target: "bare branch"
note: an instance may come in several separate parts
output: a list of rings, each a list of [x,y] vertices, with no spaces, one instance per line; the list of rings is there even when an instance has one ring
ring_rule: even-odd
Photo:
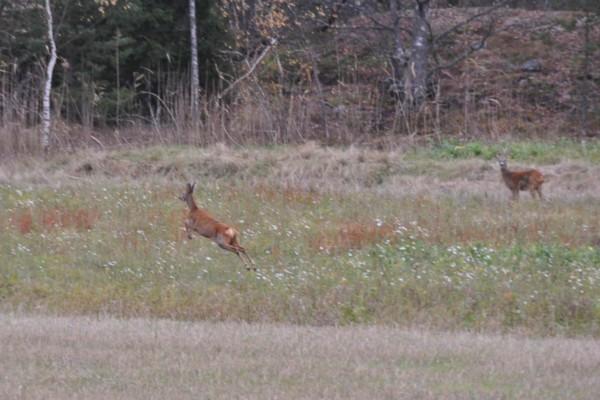
[[[409,29],[404,28],[400,26],[399,21],[403,13],[395,7],[392,9],[392,13],[394,16],[394,20],[392,25],[385,24],[379,20],[374,16],[369,14],[362,14],[360,6],[355,5],[351,3],[346,3],[346,1],[342,2],[344,8],[357,11],[361,15],[367,18],[373,23],[374,27],[363,27],[363,29],[368,29],[375,30],[375,29],[388,31],[393,32],[399,29],[400,30],[406,33],[412,33]],[[338,29],[346,29],[346,26],[338,26],[330,25],[330,27]],[[396,4],[392,2],[393,6]]]
[[[486,30],[479,41],[473,44],[461,54],[456,57],[450,61],[443,65],[440,65],[439,60],[436,53],[435,59],[438,64],[439,65],[428,73],[430,77],[436,73],[442,70],[451,68],[464,60],[469,57],[476,52],[484,48],[488,39],[494,34],[495,30],[495,21],[491,20]]]
[[[470,17],[458,24],[445,31],[438,35],[434,37],[433,42],[436,43],[441,41],[469,24],[474,21],[492,13],[507,4],[508,4],[509,0],[502,0],[497,4],[481,12]]]
[[[266,56],[272,47],[276,45],[278,39],[272,38],[270,42],[256,59],[253,64],[249,67],[248,71],[232,83],[222,92],[218,95],[218,99],[222,98],[228,93],[238,84],[249,77],[260,63]]]
[[[377,20],[374,16],[370,15],[365,16],[373,23],[378,27],[384,30],[393,31],[394,31],[394,26],[390,26],[383,23]]]

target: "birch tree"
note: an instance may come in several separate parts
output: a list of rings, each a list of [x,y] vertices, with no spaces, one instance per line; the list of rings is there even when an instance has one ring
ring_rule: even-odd
[[[198,125],[198,108],[199,86],[199,77],[198,54],[197,37],[196,14],[196,7],[195,0],[189,0],[189,10],[190,32],[191,60],[191,112],[194,129],[197,129]]]
[[[53,32],[53,25],[52,12],[50,4],[50,0],[45,0],[45,6],[48,34],[48,38],[50,49],[50,58],[47,65],[45,87],[44,85],[42,118],[41,146],[45,153],[49,151],[50,143],[51,115],[50,103],[53,73],[57,58],[56,47]]]
[[[485,8],[461,22],[457,23],[443,32],[433,32],[430,21],[431,17],[430,11],[435,1],[430,0],[390,0],[386,3],[391,17],[391,23],[377,16],[380,3],[385,3],[378,0],[359,2],[338,2],[336,9],[340,7],[347,7],[354,8],[356,12],[369,18],[374,29],[390,32],[393,39],[393,48],[390,49],[393,85],[389,89],[394,95],[409,108],[418,108],[427,97],[434,75],[441,70],[450,68],[484,47],[486,42],[494,32],[494,18],[489,18],[489,23],[484,27],[479,41],[473,43],[464,50],[448,60],[442,61],[439,54],[445,43],[451,36],[459,32],[471,23],[492,15],[495,11],[509,3],[509,0],[495,0],[493,6]]]
[[[490,15],[508,3],[508,0],[497,1],[495,5],[487,8],[461,22],[454,25],[444,32],[433,33],[430,22],[431,0],[413,0],[409,2],[413,9],[413,27],[410,33],[411,39],[410,48],[406,49],[402,41],[403,29],[400,24],[400,17],[402,0],[391,0],[391,9],[394,19],[395,47],[392,58],[396,88],[405,102],[410,105],[418,106],[425,100],[433,75],[441,70],[450,68],[469,57],[475,52],[485,47],[486,42],[493,34],[495,21],[491,17],[486,28],[483,29],[480,39],[452,58],[443,62],[439,59],[438,52],[444,41],[449,37],[464,28],[469,24]],[[433,65],[429,65],[431,60],[435,61]]]
[[[400,11],[401,5],[399,0],[391,0],[391,9],[394,20],[394,27],[395,47],[392,58],[392,64],[394,68],[394,79],[397,84],[400,83],[403,88],[405,100],[409,103],[419,104],[425,97],[427,92],[428,64],[428,59],[430,55],[429,22],[430,0],[414,0],[414,13],[411,50],[406,49],[403,43],[402,36],[402,30],[400,26]]]

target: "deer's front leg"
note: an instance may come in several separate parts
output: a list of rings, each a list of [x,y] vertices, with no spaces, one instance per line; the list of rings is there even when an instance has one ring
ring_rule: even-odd
[[[193,230],[191,221],[190,220],[186,220],[184,224],[187,237],[190,241],[192,238],[192,234]]]
[[[534,188],[530,188],[529,190],[530,194],[533,199],[536,199],[536,190]]]

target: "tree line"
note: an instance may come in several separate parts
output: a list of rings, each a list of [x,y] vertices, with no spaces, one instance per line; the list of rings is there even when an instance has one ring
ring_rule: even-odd
[[[435,74],[465,59],[483,47],[494,32],[494,12],[504,7],[522,7],[542,9],[568,9],[597,14],[600,2],[593,0],[375,0],[354,1],[342,0],[306,1],[260,0],[50,0],[57,57],[52,84],[54,114],[65,120],[89,126],[120,126],[134,117],[148,122],[173,120],[177,101],[192,103],[192,111],[198,108],[198,98],[223,100],[223,93],[231,94],[236,84],[247,77],[275,43],[296,43],[299,52],[316,32],[346,28],[346,22],[361,16],[371,21],[371,28],[388,31],[392,44],[387,50],[392,70],[389,88],[408,109],[417,108],[431,92]],[[0,5],[0,35],[1,123],[15,119],[32,126],[39,123],[41,91],[48,72],[50,49],[45,2],[38,0],[5,0]],[[486,7],[466,21],[459,21],[445,32],[432,32],[430,21],[431,9],[443,8]],[[474,21],[481,23],[479,40],[440,60],[439,53],[449,37]],[[318,70],[318,62],[313,62],[312,71]],[[19,98],[19,107],[10,104]],[[320,82],[315,74],[317,87]]]

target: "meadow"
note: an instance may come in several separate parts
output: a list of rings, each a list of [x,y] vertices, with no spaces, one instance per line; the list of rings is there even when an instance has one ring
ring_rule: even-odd
[[[536,166],[546,174],[545,202],[533,201],[526,192],[516,204],[502,183],[494,157],[501,145],[445,143],[435,146],[378,151],[361,148],[323,148],[313,143],[269,148],[233,148],[219,145],[207,148],[158,147],[62,154],[45,161],[23,158],[2,163],[0,174],[0,300],[1,311],[64,315],[107,315],[130,318],[155,317],[182,320],[262,322],[320,326],[361,324],[539,335],[600,335],[600,145],[559,142],[518,142],[509,147],[509,166]],[[182,192],[186,181],[197,181],[196,201],[211,213],[241,230],[241,241],[258,265],[258,272],[247,272],[238,258],[199,236],[188,242],[181,227],[187,206],[175,198]]]

